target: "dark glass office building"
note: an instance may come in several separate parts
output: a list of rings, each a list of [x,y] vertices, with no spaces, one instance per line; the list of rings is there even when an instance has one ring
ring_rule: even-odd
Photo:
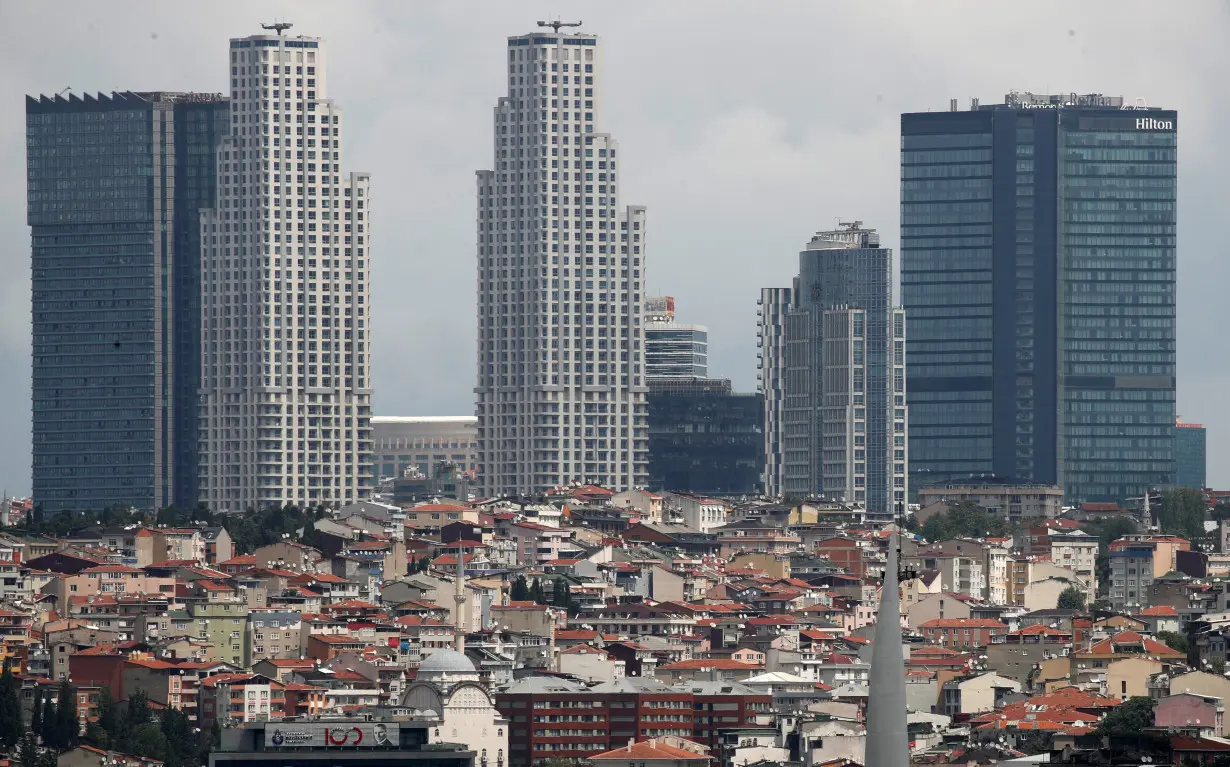
[[[1201,489],[1206,488],[1206,430],[1203,425],[1194,423],[1185,423],[1180,420],[1176,422],[1175,437],[1176,465],[1176,477],[1175,484],[1180,487],[1187,487]]]
[[[210,94],[121,92],[96,97],[29,97],[26,102],[28,219],[32,237],[33,499],[47,511],[98,509],[115,503],[149,510],[168,505],[193,508],[197,495],[197,407],[200,372],[200,209],[215,205],[216,145],[228,129],[228,106],[223,96]]]
[[[729,379],[685,378],[648,378],[648,415],[650,488],[707,495],[758,495],[761,491],[764,466],[764,408],[762,395],[734,393]]]
[[[1002,105],[975,105],[969,110],[902,115],[902,294],[908,318],[909,446],[913,487],[982,473],[1062,486],[1069,500],[1119,500],[1174,483],[1176,199],[1176,113],[1100,96],[1010,94]]]

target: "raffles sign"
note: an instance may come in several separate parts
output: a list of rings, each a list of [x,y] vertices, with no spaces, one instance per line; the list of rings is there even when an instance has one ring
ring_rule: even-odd
[[[399,723],[360,722],[354,723],[270,724],[265,727],[265,748],[327,747],[338,748],[397,748],[400,742]]]

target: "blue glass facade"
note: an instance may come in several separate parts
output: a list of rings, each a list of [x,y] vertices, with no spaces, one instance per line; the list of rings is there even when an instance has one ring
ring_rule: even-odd
[[[1176,424],[1175,437],[1176,465],[1176,486],[1202,489],[1206,487],[1206,431],[1204,426],[1197,424],[1180,423]]]
[[[648,402],[649,462],[650,485],[653,489],[709,495],[758,495],[762,490],[762,475],[764,468],[764,407],[762,394],[732,393],[730,379],[682,378],[649,378]]]
[[[195,506],[197,397],[200,359],[200,288],[199,209],[213,204],[215,144],[228,126],[227,105],[221,96],[193,94],[121,93],[95,98],[27,98],[28,219],[32,238],[32,449],[34,501],[46,510],[95,509],[114,504],[150,509],[168,505]]]
[[[905,114],[902,119],[902,294],[910,324],[908,351],[911,481],[915,487],[982,473],[1062,486],[1070,500],[1120,500],[1174,482],[1176,112],[1033,103],[989,106],[967,112]]]

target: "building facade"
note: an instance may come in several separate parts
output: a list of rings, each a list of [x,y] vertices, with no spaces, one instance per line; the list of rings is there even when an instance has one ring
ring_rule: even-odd
[[[218,206],[201,216],[202,262],[201,500],[216,511],[233,512],[276,505],[341,505],[363,497],[372,480],[370,409],[371,387],[370,201],[368,173],[341,175],[341,111],[328,97],[324,43],[317,38],[284,36],[280,33],[230,40],[231,130],[218,151]]]
[[[645,345],[646,373],[649,378],[672,377],[695,377],[704,378],[708,376],[707,352],[708,329],[703,325],[678,323],[672,321],[649,321],[645,323]]]
[[[464,472],[477,472],[477,418],[472,416],[407,417],[394,416],[374,416],[371,420],[373,439],[373,459],[376,476],[381,480],[400,477],[408,471],[413,471],[429,477],[439,464],[452,463]]]
[[[782,476],[783,464],[781,417],[783,413],[785,344],[785,316],[792,302],[792,288],[762,288],[757,307],[758,328],[757,351],[757,384],[764,401],[765,466],[764,477],[764,493],[770,497],[777,497],[783,494]]]
[[[200,371],[200,210],[214,206],[216,146],[227,130],[228,106],[222,94],[118,92],[111,95],[27,98],[27,219],[32,237],[32,450],[34,502],[46,511],[99,509],[114,504],[150,510],[173,504],[185,509],[195,506],[197,494],[197,390]]]
[[[730,379],[682,378],[651,378],[648,395],[649,449],[649,484],[652,489],[707,495],[760,495],[764,464],[763,405],[760,394],[733,393]]]
[[[1144,488],[1172,485],[1174,478],[1176,178],[1176,112],[1128,105],[1121,97],[1011,94],[999,105],[977,105],[971,110],[902,115],[902,297],[911,319],[909,346],[911,472],[916,485],[985,474],[1064,487],[1068,500],[1117,500],[1140,495]]]
[[[995,514],[1004,516],[1012,523],[1034,518],[1051,519],[1058,517],[1063,509],[1063,492],[1061,488],[1051,485],[1018,484],[1011,482],[998,482],[982,479],[968,482],[955,481],[944,482],[917,490],[917,499],[922,508],[939,501],[954,503],[969,501]]]
[[[1206,429],[1202,424],[1186,423],[1177,418],[1175,432],[1176,486],[1203,489],[1206,485]]]
[[[863,504],[875,512],[889,512],[905,505],[907,453],[905,383],[905,315],[892,304],[892,249],[881,248],[878,233],[854,221],[837,230],[817,233],[800,254],[800,271],[790,292],[791,302],[783,317],[781,342],[765,346],[774,331],[765,328],[765,313],[775,313],[782,294],[769,294],[770,308],[767,312],[762,301],[762,369],[774,370],[783,384],[777,412],[765,418],[779,428],[781,493]]]
[[[476,387],[481,491],[485,496],[537,493],[581,479],[619,490],[644,486],[648,477],[643,307],[646,260],[645,207],[618,208],[618,143],[601,131],[601,50],[597,36],[543,31],[507,40],[508,94],[497,101],[494,117],[494,169],[478,171],[478,378]]]

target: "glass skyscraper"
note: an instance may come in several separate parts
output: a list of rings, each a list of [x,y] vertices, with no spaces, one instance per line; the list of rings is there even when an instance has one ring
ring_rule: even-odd
[[[32,237],[32,448],[34,501],[46,511],[98,509],[113,504],[149,509],[171,505],[192,508],[197,496],[197,407],[200,370],[200,210],[214,204],[216,147],[228,124],[227,101],[216,94],[119,92],[112,95],[26,98],[28,219]]]
[[[730,379],[669,377],[649,379],[648,407],[649,459],[649,488],[706,495],[758,495],[761,491],[764,466],[764,400],[759,393],[746,394],[733,392]]]
[[[791,304],[783,310],[781,338],[773,338],[772,322],[760,326],[761,365],[781,378],[781,397],[766,399],[766,406],[775,408],[764,420],[779,431],[780,455],[770,460],[778,469],[781,494],[803,497],[812,496],[864,505],[869,512],[890,514],[906,501],[905,317],[892,303],[892,249],[881,248],[878,232],[851,221],[839,230],[818,232],[800,254],[800,270],[789,293]]]
[[[1101,96],[1012,94],[1002,104],[902,115],[902,294],[910,325],[908,356],[911,473],[913,487],[982,474],[1062,485],[1069,500],[1120,500],[1174,482],[1175,363],[1176,113]]]
[[[1177,419],[1175,433],[1176,471],[1175,486],[1202,489],[1206,487],[1206,429],[1202,424],[1185,423]]]

